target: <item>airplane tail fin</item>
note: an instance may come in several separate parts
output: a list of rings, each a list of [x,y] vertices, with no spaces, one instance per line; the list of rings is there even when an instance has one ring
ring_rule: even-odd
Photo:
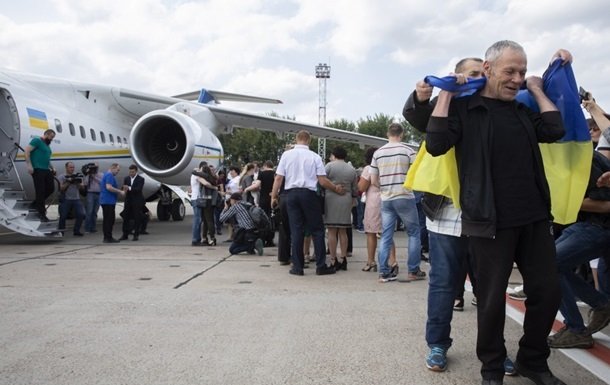
[[[193,101],[191,100],[196,100],[200,103],[206,104],[212,102],[218,102],[222,100],[227,101],[248,102],[259,103],[282,104],[282,100],[261,97],[246,95],[210,90],[202,89],[199,91],[195,91],[173,96],[175,98],[183,99]]]

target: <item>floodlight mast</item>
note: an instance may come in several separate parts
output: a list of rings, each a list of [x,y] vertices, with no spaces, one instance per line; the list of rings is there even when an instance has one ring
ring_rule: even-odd
[[[315,73],[316,77],[319,81],[319,125],[324,126],[326,125],[326,104],[327,106],[326,97],[326,80],[330,78],[330,71],[331,67],[325,63],[319,63],[315,68]],[[326,138],[318,138],[318,153],[323,160],[327,159],[326,158]]]

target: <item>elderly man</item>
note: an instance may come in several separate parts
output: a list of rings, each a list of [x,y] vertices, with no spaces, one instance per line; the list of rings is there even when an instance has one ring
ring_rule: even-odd
[[[506,349],[504,343],[505,291],[515,261],[521,273],[528,296],[524,324],[524,336],[520,339],[515,365],[518,372],[538,384],[564,384],[549,371],[547,360],[550,352],[546,339],[551,329],[561,298],[550,212],[550,195],[537,142],[554,142],[565,134],[560,114],[555,106],[543,92],[541,77],[528,77],[526,86],[538,105],[540,114],[514,101],[519,90],[526,80],[527,62],[526,54],[520,45],[511,41],[498,41],[486,51],[483,68],[487,81],[483,89],[470,96],[452,99],[453,93],[441,91],[427,127],[426,141],[428,152],[434,156],[444,154],[455,145],[460,181],[460,200],[462,211],[462,234],[470,237],[470,248],[476,261],[478,284],[478,320],[477,355],[482,363],[481,373],[484,384],[499,385],[503,383]]]

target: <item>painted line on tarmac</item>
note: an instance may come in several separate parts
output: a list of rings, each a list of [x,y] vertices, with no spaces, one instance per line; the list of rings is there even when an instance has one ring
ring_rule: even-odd
[[[225,261],[230,258],[234,254],[231,254],[224,258],[223,258],[204,270],[192,276],[188,279],[176,285],[173,289],[178,289],[187,284],[191,281],[201,276],[208,271],[209,271]]]
[[[97,246],[95,245],[88,245],[88,246],[66,250],[64,250],[53,253],[31,257],[24,258],[10,261],[8,262],[0,263],[0,267],[11,264],[16,263],[32,260],[61,255],[62,254],[72,253],[76,251],[86,250]]]
[[[593,347],[589,349],[556,349],[599,378],[603,381],[607,381],[610,377],[610,338],[601,332],[594,334],[595,339],[595,343]],[[516,301],[507,297],[506,306],[506,314],[511,318],[523,326],[525,307],[524,301]],[[553,325],[553,331],[557,333],[563,326],[561,314],[558,312],[558,316]]]

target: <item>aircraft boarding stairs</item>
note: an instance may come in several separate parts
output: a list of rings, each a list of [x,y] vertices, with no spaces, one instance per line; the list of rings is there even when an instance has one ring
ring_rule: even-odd
[[[19,149],[16,145],[10,152],[4,152],[0,153],[0,224],[8,229],[28,236],[45,237],[62,237],[61,233],[58,229],[58,221],[40,222],[37,211],[30,208],[32,201],[25,199],[25,192],[22,187],[21,181],[16,171],[13,159]]]

